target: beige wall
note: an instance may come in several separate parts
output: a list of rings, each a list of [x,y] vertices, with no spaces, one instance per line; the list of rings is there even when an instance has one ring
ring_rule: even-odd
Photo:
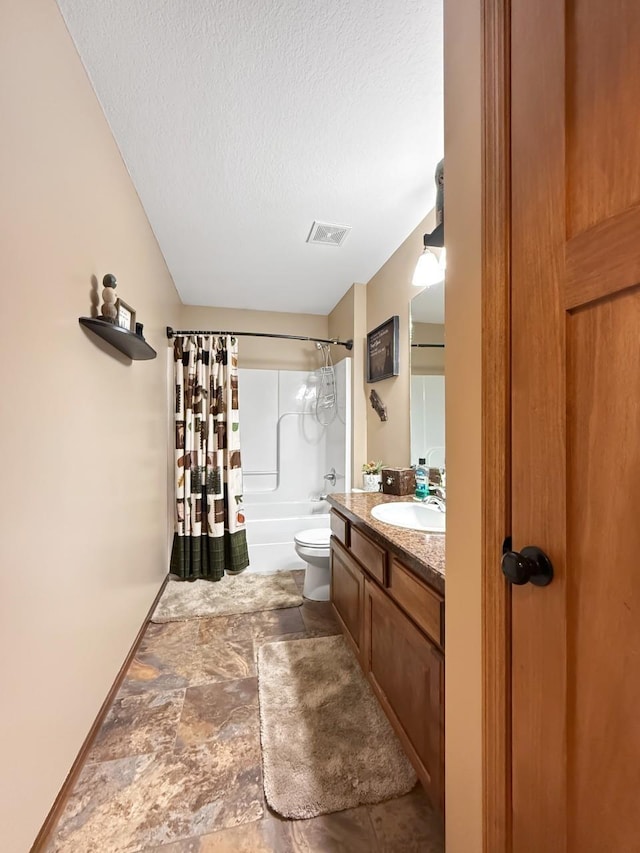
[[[349,355],[352,361],[352,486],[361,487],[362,464],[367,460],[367,391],[365,379],[366,299],[366,286],[362,284],[354,284],[334,308],[328,316],[329,337],[335,337],[343,340],[352,338],[355,347],[349,352],[343,347],[332,347],[332,357],[336,363]]]
[[[410,379],[409,344],[410,300],[414,294],[411,280],[417,260],[423,249],[423,235],[434,228],[434,217],[432,212],[418,226],[367,284],[367,332],[371,330],[395,314],[400,317],[400,374],[396,377],[367,386],[367,396],[374,387],[388,409],[388,421],[382,422],[370,405],[367,410],[367,451],[370,459],[381,459],[388,466],[406,466],[410,464],[410,423],[409,400]]]
[[[444,375],[444,348],[417,348],[411,347],[411,375]],[[444,343],[445,328],[443,324],[423,323],[412,323],[412,343]]]
[[[310,337],[328,338],[328,317],[321,315],[269,312],[238,309],[216,308],[181,305],[177,329],[265,332],[298,335]],[[305,370],[313,370],[321,366],[320,355],[314,343],[247,337],[240,337],[239,342],[239,366],[245,368]]]
[[[178,319],[178,295],[107,125],[54,0],[5,0],[0,6],[0,110],[2,121],[0,152],[0,255],[2,259],[2,323],[0,373],[3,405],[0,426],[3,490],[0,498],[2,582],[0,632],[2,655],[0,718],[0,847],[12,853],[29,849],[135,637],[167,571],[167,368],[163,326]],[[137,310],[148,340],[160,353],[155,361],[130,363],[78,326],[78,316],[90,314],[93,275],[100,279],[109,271],[118,277],[118,293]]]
[[[445,7],[445,129],[447,278],[445,287],[447,344],[445,353],[447,480],[446,604],[446,741],[447,853],[478,853],[482,850],[481,827],[482,812],[481,595],[481,349],[481,104],[480,3],[476,0],[447,0]]]

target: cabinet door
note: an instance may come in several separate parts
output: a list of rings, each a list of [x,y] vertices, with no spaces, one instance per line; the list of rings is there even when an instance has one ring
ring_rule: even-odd
[[[364,574],[347,552],[332,540],[331,551],[331,599],[346,637],[351,643],[360,662],[362,654]]]
[[[364,645],[364,667],[374,691],[398,734],[434,806],[443,809],[444,781],[444,661],[441,653],[388,597],[372,583],[367,580],[365,584]]]

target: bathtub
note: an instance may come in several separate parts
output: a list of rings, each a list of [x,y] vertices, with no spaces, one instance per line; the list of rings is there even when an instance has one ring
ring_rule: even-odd
[[[255,500],[258,495],[246,495],[244,506],[250,565],[246,571],[253,573],[265,573],[305,568],[305,564],[297,555],[294,548],[294,535],[303,529],[329,527],[329,505],[327,501],[287,501],[270,503],[266,501]]]

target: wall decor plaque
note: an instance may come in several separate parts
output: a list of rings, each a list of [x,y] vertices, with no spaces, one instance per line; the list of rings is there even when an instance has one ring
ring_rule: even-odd
[[[390,378],[399,374],[399,316],[395,315],[367,334],[367,382],[371,383]]]

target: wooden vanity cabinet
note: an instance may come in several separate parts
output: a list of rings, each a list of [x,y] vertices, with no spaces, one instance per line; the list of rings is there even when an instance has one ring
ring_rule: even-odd
[[[444,605],[443,597],[411,572],[394,556],[369,539],[365,532],[332,510],[334,536],[331,541],[331,599],[345,636],[350,644],[384,711],[398,735],[433,805],[444,811]],[[334,534],[337,529],[342,534],[339,542]]]
[[[359,661],[362,666],[364,598],[364,576],[362,571],[346,550],[332,538],[331,553],[331,600],[346,638],[350,643]]]
[[[443,810],[444,726],[444,656],[386,594],[371,581],[365,579],[364,606],[364,669],[375,693],[401,740],[433,804]]]

